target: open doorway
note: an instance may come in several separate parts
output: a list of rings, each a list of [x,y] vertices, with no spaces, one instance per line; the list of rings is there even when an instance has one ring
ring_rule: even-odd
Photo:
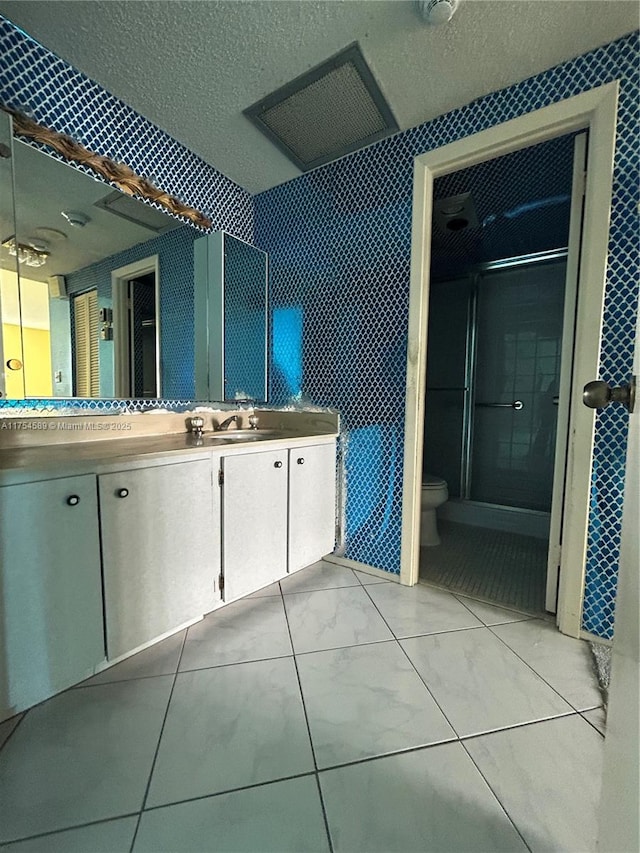
[[[414,186],[405,440],[404,456],[401,582],[411,585],[419,580],[421,492],[430,277],[433,186],[437,178],[560,136],[584,130],[589,132],[589,158],[586,169],[583,209],[584,215],[579,268],[576,272],[577,290],[573,368],[568,392],[564,396],[568,420],[565,475],[563,481],[560,517],[561,539],[554,548],[559,564],[553,574],[552,592],[558,596],[557,619],[561,632],[580,637],[585,578],[585,567],[594,431],[594,415],[581,405],[582,388],[598,371],[607,262],[607,253],[616,117],[617,83],[610,83],[416,157]]]
[[[115,393],[117,397],[145,399],[161,397],[159,306],[159,271],[158,256],[153,256],[112,272],[114,347],[114,365]]]
[[[554,481],[564,482],[566,453],[566,417],[557,418],[571,384],[575,309],[575,257],[568,261],[572,209],[574,235],[581,230],[585,135],[568,134],[439,178],[434,182],[422,487],[420,580],[534,614],[555,609],[555,594],[546,597]],[[579,239],[575,239],[570,251],[579,255]]]

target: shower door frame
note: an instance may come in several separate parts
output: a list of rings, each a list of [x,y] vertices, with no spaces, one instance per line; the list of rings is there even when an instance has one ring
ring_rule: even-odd
[[[589,141],[574,348],[575,359],[570,402],[572,419],[564,477],[566,486],[563,527],[566,533],[560,558],[560,578],[557,607],[557,625],[562,632],[575,637],[581,636],[590,489],[595,423],[594,413],[580,405],[582,386],[598,375],[606,275],[619,81],[614,81],[416,157],[414,163],[414,181],[408,346],[407,357],[401,559],[401,582],[410,586],[418,582],[419,571],[419,538],[424,409],[430,275],[433,191],[434,179],[569,133],[588,129]]]

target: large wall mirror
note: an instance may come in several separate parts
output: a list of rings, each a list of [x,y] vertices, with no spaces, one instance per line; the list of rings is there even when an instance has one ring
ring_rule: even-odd
[[[108,184],[18,138],[11,130],[11,117],[0,111],[0,194],[0,349],[3,371],[0,388],[5,399],[59,397],[196,399],[196,368],[194,352],[194,242],[204,231],[117,190]],[[247,341],[245,349],[254,353],[264,371],[265,341]],[[224,355],[231,366],[235,357],[230,349]],[[12,180],[15,191],[12,203],[10,191]],[[246,332],[255,333],[255,325]]]

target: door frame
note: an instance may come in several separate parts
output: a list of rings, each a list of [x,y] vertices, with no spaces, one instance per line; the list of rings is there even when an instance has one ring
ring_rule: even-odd
[[[125,266],[111,271],[113,312],[114,374],[114,397],[131,397],[131,393],[123,394],[122,389],[131,388],[130,353],[129,341],[130,337],[128,296],[128,284],[131,279],[153,272],[155,277],[155,308],[156,378],[157,398],[162,398],[160,363],[160,286],[159,255],[153,255]]]
[[[407,585],[415,585],[419,576],[419,537],[424,408],[429,299],[433,186],[436,178],[574,131],[589,130],[589,155],[586,181],[582,248],[576,318],[575,357],[571,396],[572,406],[566,477],[567,482],[564,520],[565,539],[562,551],[557,620],[561,632],[580,637],[595,420],[594,413],[579,404],[584,384],[598,374],[606,276],[619,82],[615,81],[415,157],[405,416],[405,433],[400,580]]]

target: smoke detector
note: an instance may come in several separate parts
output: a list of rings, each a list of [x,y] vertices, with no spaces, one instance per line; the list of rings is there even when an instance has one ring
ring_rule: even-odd
[[[71,226],[79,228],[83,228],[91,219],[84,213],[77,211],[61,211],[61,215],[66,219]]]
[[[455,13],[461,0],[418,0],[418,8],[423,19],[429,24],[434,26],[438,26],[449,22]]]

